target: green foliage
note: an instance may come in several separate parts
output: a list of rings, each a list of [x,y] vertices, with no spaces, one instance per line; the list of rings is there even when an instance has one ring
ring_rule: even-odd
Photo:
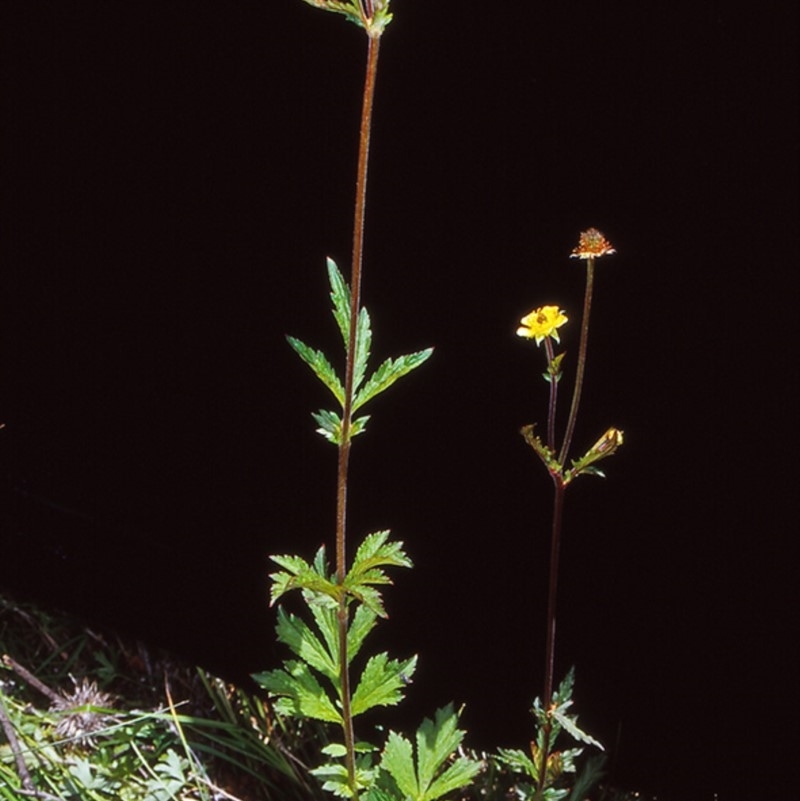
[[[313,620],[313,626],[281,608],[278,612],[277,636],[299,659],[287,660],[282,668],[254,675],[255,680],[277,698],[276,707],[278,712],[342,725],[342,701],[340,681],[342,667],[339,640],[339,604],[344,600],[354,609],[347,622],[347,646],[348,668],[379,617],[386,617],[382,596],[375,586],[392,583],[383,569],[388,566],[410,567],[412,563],[403,551],[402,543],[388,541],[389,531],[382,531],[368,535],[356,552],[353,564],[343,583],[337,585],[334,575],[329,573],[324,547],[320,548],[312,565],[297,556],[273,556],[272,560],[285,569],[272,575],[272,603],[291,589],[300,589]],[[368,659],[356,684],[351,701],[351,715],[356,716],[374,707],[395,705],[402,699],[402,691],[416,668],[416,656],[406,660],[393,660],[382,652]]]
[[[431,348],[394,358],[388,358],[366,379],[368,363],[371,354],[372,334],[370,317],[366,308],[361,308],[358,315],[353,380],[353,398],[351,415],[402,377],[418,367],[430,357],[433,352]],[[338,445],[342,443],[342,416],[345,404],[345,383],[337,374],[330,361],[323,352],[310,347],[295,337],[287,336],[288,343],[335,398],[342,411],[320,410],[311,415],[318,425],[317,432],[331,442]],[[328,259],[327,264],[334,318],[340,331],[346,352],[349,346],[351,291],[333,259]],[[350,438],[364,431],[369,415],[350,419]]]
[[[365,605],[378,617],[387,617],[381,595],[374,585],[388,585],[393,583],[384,571],[383,567],[413,567],[412,563],[403,550],[403,542],[388,542],[389,530],[369,534],[357,551],[352,565],[342,583],[337,583],[334,574],[329,571],[324,545],[319,549],[312,565],[296,555],[277,555],[270,558],[284,570],[269,575],[273,583],[270,597],[272,606],[285,593],[294,589],[301,589],[306,593],[308,603],[312,606],[321,605],[336,609],[343,598],[354,599]]]
[[[567,675],[553,694],[551,704],[545,709],[538,697],[534,700],[532,711],[537,723],[536,739],[530,745],[530,754],[518,749],[498,749],[498,761],[513,772],[524,777],[516,785],[518,796],[527,801],[556,801],[569,797],[578,801],[582,801],[585,795],[574,795],[576,788],[582,793],[600,777],[598,762],[590,762],[590,769],[584,772],[571,789],[565,785],[565,774],[576,774],[575,760],[583,752],[582,748],[556,750],[556,743],[563,731],[576,740],[603,750],[602,744],[578,727],[577,716],[567,713],[573,703],[572,696],[574,685],[574,669],[570,669]]]
[[[416,734],[416,755],[410,741],[396,732],[390,732],[384,750],[380,766],[389,778],[383,777],[380,783],[387,798],[403,801],[434,801],[453,791],[469,785],[481,769],[481,763],[462,755],[451,759],[463,740],[464,732],[456,727],[458,717],[452,704],[436,711],[434,720],[425,719]]]

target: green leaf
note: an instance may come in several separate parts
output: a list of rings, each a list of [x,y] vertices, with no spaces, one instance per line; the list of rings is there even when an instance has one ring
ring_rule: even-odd
[[[404,737],[390,730],[385,747],[381,763],[381,767],[387,771],[395,781],[399,790],[406,797],[416,801],[420,796],[419,787],[414,764],[412,744]]]
[[[530,776],[534,782],[538,781],[539,772],[538,767],[531,758],[530,755],[519,749],[508,749],[500,748],[498,751],[498,760],[516,773],[522,773]]]
[[[327,763],[319,767],[309,771],[313,775],[322,782],[322,789],[338,797],[345,798],[352,798],[353,794],[348,783],[348,773],[345,766],[337,763]]]
[[[565,730],[576,740],[595,746],[600,749],[605,750],[601,743],[582,730],[577,725],[577,716],[567,716],[558,709],[553,712],[553,717],[560,725]]]
[[[378,616],[373,610],[366,606],[358,606],[348,629],[348,656],[350,660],[354,659],[359,652],[366,636],[375,627]]]
[[[356,344],[356,356],[354,365],[353,388],[353,392],[356,392],[363,381],[366,370],[367,364],[370,354],[372,335],[370,324],[370,317],[366,308],[362,307],[359,313]]]
[[[355,411],[377,395],[385,390],[400,378],[419,366],[431,356],[433,352],[432,347],[427,349],[392,359],[386,359],[371,376],[366,383],[356,395],[353,404],[353,411]]]
[[[276,628],[278,639],[285,644],[301,659],[334,683],[338,681],[339,668],[338,663],[338,655],[336,649],[330,650],[330,644],[324,645],[306,623],[299,618],[286,612],[280,607]]]
[[[390,774],[405,797],[413,801],[433,801],[452,791],[468,785],[481,769],[481,763],[461,756],[445,766],[462,741],[464,732],[456,728],[457,716],[451,704],[436,711],[435,720],[426,719],[417,731],[416,740],[416,750],[417,764],[415,768],[413,751],[410,741],[391,731],[384,751],[381,767]]]
[[[309,772],[323,782],[323,789],[339,797],[350,798],[354,795],[349,785],[346,767],[338,763],[328,763]],[[356,789],[360,791],[374,785],[375,769],[371,767],[369,757],[365,760],[359,759],[356,765],[355,779]]]
[[[287,335],[286,339],[290,345],[300,357],[312,370],[320,380],[332,393],[340,405],[344,406],[344,388],[334,369],[322,351],[313,349],[308,346],[300,340]]]
[[[405,661],[389,660],[387,653],[381,653],[371,657],[365,666],[351,700],[351,709],[354,717],[374,707],[396,705],[402,698],[403,692],[415,669],[417,659],[416,655]]]
[[[327,259],[329,281],[331,288],[331,299],[333,303],[333,313],[343,339],[345,353],[349,348],[350,321],[352,296],[350,289],[334,261]],[[353,384],[354,393],[363,381],[371,349],[372,336],[370,316],[366,308],[362,307],[359,311],[356,334],[356,350],[354,363]],[[344,392],[342,388],[340,403],[344,406]]]
[[[274,555],[270,557],[272,561],[286,569],[269,575],[273,583],[270,596],[270,605],[274,605],[277,600],[284,594],[294,589],[299,589],[326,596],[336,601],[341,597],[344,591],[341,586],[327,578],[324,563],[324,546],[318,553],[313,567],[300,557],[292,555]],[[322,570],[317,568],[317,561],[322,558]]]
[[[311,415],[319,427],[315,431],[320,434],[330,442],[337,445],[340,444],[342,423],[340,414],[327,410],[321,410]]]
[[[330,295],[333,305],[333,314],[341,334],[346,352],[349,346],[350,317],[351,309],[351,293],[349,287],[333,259],[327,258],[327,268],[331,291]]]
[[[337,445],[340,443],[342,434],[342,422],[341,415],[327,410],[321,410],[311,414],[318,426],[316,432],[323,436],[329,441]],[[366,424],[369,419],[369,414],[352,420],[350,430],[350,435],[351,439],[365,430]]]
[[[382,568],[383,566],[412,567],[412,563],[403,550],[403,542],[386,542],[390,532],[386,530],[369,534],[357,551],[353,563],[342,585],[348,593],[367,606],[380,617],[387,617],[380,592],[374,589],[371,585],[381,585],[392,584],[391,580]]]
[[[294,660],[284,662],[284,668],[252,675],[253,679],[273,696],[279,698],[274,707],[279,714],[297,717],[307,717],[327,722],[341,724],[343,718],[323,688],[305,663]]]
[[[425,719],[417,731],[417,754],[418,772],[420,788],[426,790],[425,799],[438,798],[455,787],[450,787],[432,795],[435,774],[452,753],[457,749],[464,737],[464,732],[455,726],[459,719],[450,703],[444,708],[437,710],[435,720]],[[445,779],[445,773],[440,778]],[[461,787],[461,783],[454,786]]]

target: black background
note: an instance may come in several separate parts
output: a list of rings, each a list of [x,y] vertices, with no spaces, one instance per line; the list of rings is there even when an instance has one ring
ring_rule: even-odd
[[[395,19],[383,39],[374,122],[364,286],[379,358],[435,345],[433,360],[372,404],[369,432],[353,446],[350,523],[353,536],[390,527],[417,564],[387,592],[391,618],[375,637],[396,656],[420,653],[420,667],[405,705],[384,719],[402,726],[452,699],[467,703],[463,719],[474,747],[523,746],[530,734],[529,702],[541,691],[550,484],[518,433],[519,426],[546,418],[542,352],[513,336],[519,318],[537,304],[558,303],[573,316],[561,339],[573,366],[585,269],[567,258],[581,229],[597,225],[619,252],[599,262],[586,386],[575,449],[590,445],[609,424],[625,429],[626,445],[607,465],[608,480],[583,479],[568,491],[560,584],[557,671],[577,665],[577,708],[583,724],[612,748],[618,783],[683,801],[778,798],[791,781],[797,668],[795,421],[797,406],[797,108],[794,4],[640,4],[597,2],[463,4],[395,1]],[[2,326],[3,514],[0,587],[114,625],[235,677],[278,664],[267,594],[268,553],[312,553],[333,536],[335,449],[316,436],[309,412],[329,403],[324,391],[284,343],[288,332],[336,355],[339,337],[329,312],[324,256],[348,270],[358,119],[366,42],[361,30],[299,2],[54,2],[2,5]]]

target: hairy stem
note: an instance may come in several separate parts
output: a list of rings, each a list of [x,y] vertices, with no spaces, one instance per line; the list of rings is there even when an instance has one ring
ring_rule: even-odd
[[[347,572],[346,553],[346,514],[351,422],[354,388],[354,377],[358,324],[361,301],[361,283],[368,159],[372,111],[379,50],[379,38],[369,37],[366,74],[363,94],[356,187],[351,274],[351,299],[349,337],[346,361],[345,384],[341,437],[338,454],[336,532],[336,576],[339,583],[343,583]],[[340,602],[338,612],[341,699],[348,782],[356,799],[355,757],[347,642],[348,616],[347,600],[343,597]]]
[[[590,315],[594,276],[594,257],[589,257],[587,263],[587,276],[582,321],[576,377],[571,406],[564,439],[558,460],[560,464],[564,465],[568,454],[575,426],[581,395],[585,369]]]

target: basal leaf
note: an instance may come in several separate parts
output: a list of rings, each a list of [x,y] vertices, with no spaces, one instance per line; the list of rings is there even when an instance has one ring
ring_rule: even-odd
[[[432,783],[436,773],[448,758],[459,746],[465,733],[457,728],[457,716],[452,704],[449,705],[436,711],[435,720],[425,719],[419,728],[416,737],[418,768],[418,779],[421,790],[426,790]]]
[[[273,696],[278,698],[274,708],[281,714],[297,717],[307,717],[327,722],[341,724],[342,720],[341,715],[321,685],[304,662],[289,660],[284,663],[284,668],[252,675],[253,679]]]
[[[434,801],[452,791],[468,785],[481,769],[481,763],[462,756],[447,764],[463,739],[464,731],[457,729],[457,716],[451,704],[435,712],[435,720],[425,719],[416,734],[416,766],[411,742],[391,731],[384,751],[381,767],[390,774],[408,801]]]
[[[332,393],[338,402],[343,406],[344,402],[344,388],[334,369],[322,351],[313,349],[298,339],[287,335],[286,339],[290,345],[301,358],[312,370],[320,380]]]
[[[353,717],[374,707],[396,705],[402,699],[403,691],[415,669],[417,660],[416,656],[402,662],[395,660],[389,660],[387,653],[381,653],[369,658],[350,701]]]
[[[395,359],[388,358],[380,365],[356,395],[353,405],[353,412],[385,390],[401,377],[405,375],[420,365],[431,356],[433,349],[429,348],[424,350],[399,357]]]
[[[381,767],[391,775],[401,793],[406,797],[415,800],[420,796],[413,756],[413,748],[410,742],[404,737],[390,730],[384,750],[381,763]]]

